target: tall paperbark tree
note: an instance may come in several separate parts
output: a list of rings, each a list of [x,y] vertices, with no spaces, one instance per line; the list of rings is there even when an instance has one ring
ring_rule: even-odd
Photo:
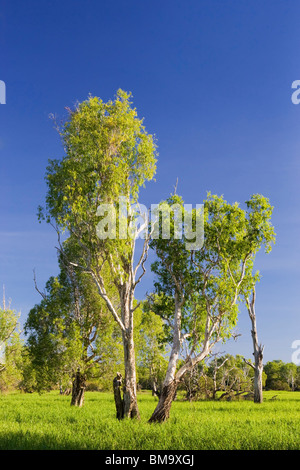
[[[119,90],[114,101],[103,102],[100,98],[92,97],[76,106],[75,110],[70,110],[68,120],[58,128],[65,150],[65,155],[61,161],[53,160],[48,167],[46,177],[48,188],[45,211],[40,209],[40,218],[44,218],[55,226],[58,232],[66,229],[77,241],[86,255],[80,260],[68,259],[71,264],[80,268],[91,276],[97,287],[99,294],[104,301],[122,333],[125,371],[123,403],[124,407],[124,417],[139,417],[136,390],[136,378],[135,355],[133,331],[134,327],[134,292],[145,271],[144,264],[147,256],[148,238],[145,236],[142,253],[134,267],[136,237],[127,237],[124,233],[132,221],[130,214],[121,217],[123,200],[132,204],[137,202],[140,187],[153,178],[156,170],[156,147],[153,136],[147,133],[135,109],[131,107],[130,94]],[[107,219],[108,226],[114,225],[114,215],[118,214],[116,226],[118,233],[115,237],[107,232],[106,238],[99,238],[96,231],[100,216],[104,216],[103,204],[108,204],[112,211]],[[110,297],[104,275],[104,269],[110,269],[110,278],[114,283],[119,295],[118,303]],[[62,251],[62,246],[57,247]]]
[[[258,337],[255,306],[256,293],[255,286],[253,286],[252,291],[252,295],[251,299],[246,295],[246,303],[249,316],[251,323],[251,333],[253,348],[254,364],[250,362],[245,359],[245,362],[253,368],[254,372],[254,403],[263,403],[263,358],[264,346],[258,342]]]
[[[237,322],[238,306],[243,294],[243,284],[249,278],[256,253],[263,245],[268,252],[275,235],[270,220],[272,210],[267,199],[259,195],[254,195],[246,204],[247,210],[241,209],[237,203],[229,204],[221,197],[209,195],[204,204],[204,222],[205,242],[202,248],[194,252],[189,252],[186,247],[186,240],[172,237],[167,241],[161,237],[151,242],[158,259],[152,266],[157,278],[154,300],[149,299],[152,309],[163,317],[169,325],[169,337],[171,345],[168,368],[159,402],[149,422],[160,422],[168,419],[172,402],[179,382],[184,375],[209,355],[217,342],[228,339]],[[183,352],[183,343],[186,343],[185,363],[178,368],[178,361]],[[174,196],[167,202],[173,206],[175,200],[183,206],[181,199]]]
[[[248,313],[251,323],[251,334],[253,346],[254,365],[252,362],[246,361],[254,370],[254,403],[263,403],[263,360],[264,346],[259,344],[258,337],[256,313],[255,307],[256,297],[256,285],[260,280],[260,276],[259,271],[253,272],[253,263],[248,271],[243,284],[243,297],[246,303]],[[258,237],[258,232],[259,230],[268,237],[268,242],[266,246],[266,251],[270,252],[272,248],[272,244],[275,243],[275,235],[273,226],[271,224],[271,217],[273,209],[270,205],[268,200],[257,195],[256,194],[248,204],[252,211],[250,221],[257,233],[254,232],[254,236]]]

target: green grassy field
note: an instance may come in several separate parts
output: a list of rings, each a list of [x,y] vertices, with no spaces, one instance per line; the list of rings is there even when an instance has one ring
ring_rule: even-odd
[[[162,424],[148,424],[147,421],[155,407],[155,399],[148,393],[142,391],[139,395],[139,404],[142,417],[140,422],[127,420],[119,422],[115,419],[113,399],[111,394],[92,392],[86,393],[85,405],[81,410],[70,406],[70,397],[60,396],[57,391],[42,395],[34,394],[9,394],[0,396],[0,449],[74,449],[131,450],[186,450],[209,449],[262,449],[267,450],[300,449],[300,392],[264,392],[264,404],[258,405],[248,401],[230,402],[195,402],[191,403],[179,401],[173,402],[170,421]],[[270,400],[276,393],[277,399]]]

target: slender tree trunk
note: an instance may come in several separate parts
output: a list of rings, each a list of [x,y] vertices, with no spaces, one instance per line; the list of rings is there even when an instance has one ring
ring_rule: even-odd
[[[256,322],[255,303],[256,294],[255,292],[255,288],[253,288],[252,293],[252,298],[250,302],[249,299],[246,299],[248,311],[252,326],[251,334],[253,343],[254,367],[254,403],[263,403],[262,383],[263,363],[263,353],[264,347],[258,344],[258,338]]]
[[[176,396],[178,384],[185,374],[190,371],[199,363],[209,355],[210,349],[209,343],[211,336],[214,332],[214,328],[210,328],[206,335],[202,350],[196,357],[190,359],[176,371],[181,347],[181,342],[182,338],[181,333],[181,305],[178,301],[178,299],[175,295],[175,314],[174,319],[173,342],[166,375],[162,388],[161,394],[156,408],[149,421],[150,422],[162,422],[168,419],[172,403]],[[207,322],[206,327],[206,332],[209,326]]]
[[[224,358],[226,359],[220,364],[218,366],[216,362],[214,363],[213,380],[213,386],[212,399],[215,400],[217,392],[219,389],[217,385],[217,373],[220,368],[227,362],[228,358]]]
[[[130,331],[123,334],[124,359],[125,373],[124,387],[123,388],[124,417],[133,418],[135,417],[138,418],[140,417],[137,400],[136,379],[136,375],[135,354],[133,336],[133,331]]]
[[[262,403],[263,401],[263,395],[262,390],[263,386],[262,384],[263,362],[263,350],[262,346],[258,346],[258,347],[254,354],[255,358],[254,379],[254,402],[257,403]]]
[[[113,379],[113,385],[114,395],[116,410],[116,416],[119,420],[123,419],[124,415],[124,405],[121,392],[122,381],[122,377],[121,373],[117,372],[117,376]]]
[[[295,381],[293,376],[292,375],[291,382],[292,391],[295,391]]]
[[[82,407],[84,402],[84,394],[86,386],[86,379],[84,375],[78,370],[75,374],[72,385],[72,394],[71,405],[74,406]]]
[[[134,330],[133,325],[134,310],[133,306],[134,292],[134,276],[130,272],[128,281],[118,285],[119,296],[121,311],[121,319],[119,316],[105,291],[103,280],[96,280],[100,294],[105,300],[108,308],[119,326],[120,326],[122,333],[124,360],[125,376],[123,382],[123,396],[122,400],[123,406],[123,418],[129,418],[140,417],[137,401],[136,367],[135,362],[135,353],[133,331]],[[117,413],[117,417],[121,415],[117,405],[116,411]]]
[[[125,375],[123,383],[123,418],[140,418],[137,400],[136,368],[135,356],[133,318],[132,298],[130,295],[130,285],[125,284],[121,290],[121,315],[125,328],[122,332]]]
[[[158,383],[156,378],[153,378],[152,383],[152,396],[155,396],[159,398],[160,394],[160,392],[158,388]]]
[[[216,399],[217,389],[217,382],[216,375],[214,372],[213,377],[213,384],[212,399],[214,400]]]
[[[173,343],[165,379],[162,388],[158,403],[149,421],[150,423],[155,422],[162,422],[168,419],[172,403],[176,395],[178,383],[177,379],[175,377],[178,360],[181,346],[181,308],[176,295],[175,300],[175,313],[174,320]]]

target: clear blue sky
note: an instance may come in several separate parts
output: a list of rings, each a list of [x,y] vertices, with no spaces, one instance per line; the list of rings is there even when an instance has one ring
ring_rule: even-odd
[[[299,41],[300,3],[296,0],[191,0],[183,1],[35,0],[0,0],[0,79],[5,81],[7,88],[7,105],[0,105],[0,283],[5,284],[7,297],[12,298],[12,307],[21,311],[23,322],[29,310],[40,299],[34,289],[32,271],[36,269],[39,285],[43,286],[50,275],[57,273],[55,237],[50,227],[38,224],[36,216],[37,205],[43,204],[46,190],[44,176],[48,158],[60,158],[63,154],[59,139],[48,116],[51,112],[64,117],[66,107],[86,98],[90,92],[106,100],[113,97],[118,87],[131,92],[140,117],[144,117],[147,130],[158,137],[159,157],[156,182],[148,185],[141,195],[141,202],[148,204],[157,202],[168,195],[179,177],[178,191],[188,204],[202,203],[208,190],[225,197],[230,202],[247,200],[252,193],[261,193],[270,199],[275,208],[273,220],[277,235],[277,243],[271,255],[259,257],[257,265],[263,277],[258,289],[257,310],[260,341],[265,345],[265,360],[279,359],[291,361],[291,341],[300,338],[299,305],[299,233],[300,107],[291,103],[291,83],[300,78]],[[251,356],[250,324],[246,312],[242,311],[238,329],[242,335],[237,342],[224,345],[221,350]],[[151,276],[148,272],[144,289],[151,289]]]

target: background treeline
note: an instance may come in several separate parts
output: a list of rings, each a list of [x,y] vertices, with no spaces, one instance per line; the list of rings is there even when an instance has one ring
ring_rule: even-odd
[[[78,368],[82,368],[84,348],[85,343],[87,357],[92,357],[93,353],[86,338],[80,338],[80,330],[76,331],[76,325],[70,314],[70,325],[66,326],[63,309],[54,303],[53,299],[56,315],[51,317],[51,308],[40,312],[45,305],[45,300],[31,310],[25,328],[27,335],[24,340],[18,324],[18,316],[12,309],[3,307],[0,311],[1,350],[0,367],[0,392],[20,391],[29,393],[56,390],[64,394],[71,394],[72,382]],[[240,397],[252,397],[254,372],[242,355],[213,355],[204,363],[199,364],[185,376],[178,388],[181,398],[189,400],[214,399],[236,399]],[[168,344],[164,339],[164,324],[161,318],[142,305],[136,311],[135,339],[137,363],[137,381],[139,390],[150,390],[154,395],[159,396],[167,365]],[[97,348],[96,362],[88,361],[85,371],[86,379],[86,390],[95,391],[111,391],[113,378],[118,370],[123,374],[122,342],[120,333],[108,316],[104,317],[100,344],[91,348]],[[264,365],[263,384],[265,390],[300,391],[300,366],[278,360],[268,362]],[[57,278],[51,278],[47,286],[48,290],[54,289],[62,295],[62,288]],[[61,313],[59,322],[57,311]],[[39,325],[33,322],[38,318]],[[39,317],[35,315],[39,308]]]

